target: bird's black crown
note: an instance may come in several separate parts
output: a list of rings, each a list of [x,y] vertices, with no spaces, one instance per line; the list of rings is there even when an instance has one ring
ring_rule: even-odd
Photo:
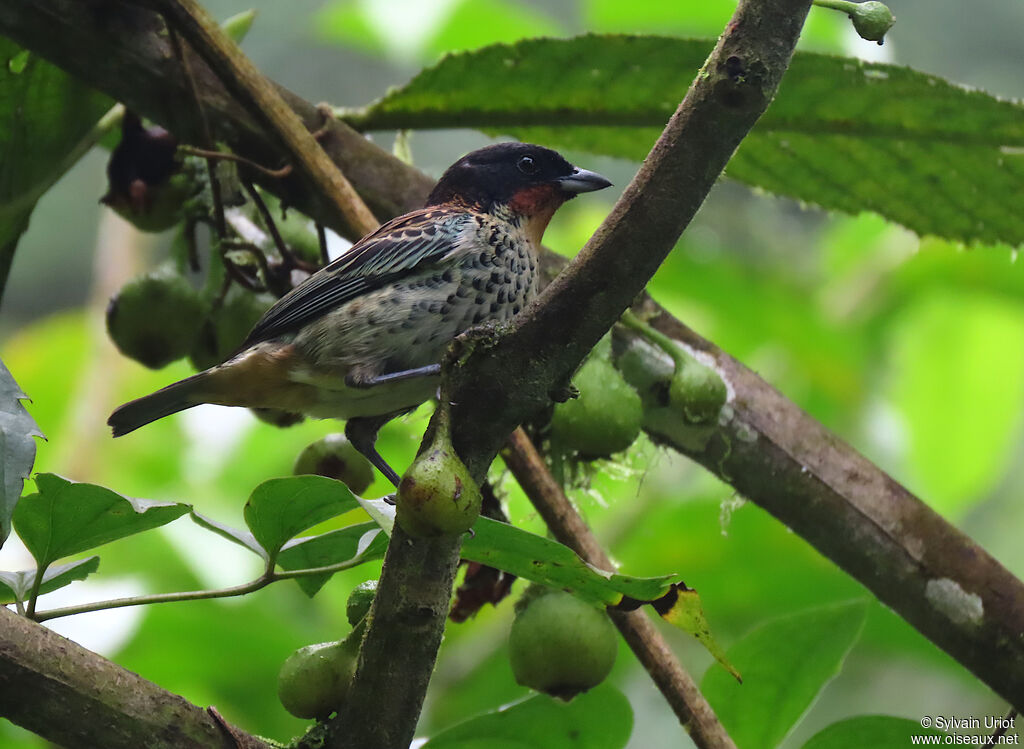
[[[496,204],[505,203],[521,189],[534,185],[563,182],[581,174],[593,174],[576,168],[556,151],[533,144],[509,142],[488,146],[469,153],[448,168],[429,195],[426,205],[434,205],[456,201],[477,205],[487,209]],[[567,199],[580,190],[569,186],[564,192]],[[611,183],[600,178],[604,183],[587,189],[599,189]]]

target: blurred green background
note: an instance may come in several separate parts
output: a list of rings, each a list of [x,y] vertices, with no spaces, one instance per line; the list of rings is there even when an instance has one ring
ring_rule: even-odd
[[[1022,433],[1024,397],[1024,267],[1009,248],[963,248],[910,234],[873,216],[829,215],[726,182],[721,183],[650,286],[651,293],[689,325],[739,358],[976,539],[1015,574],[1024,575]],[[95,150],[42,199],[19,249],[0,317],[1,357],[32,400],[30,411],[49,439],[40,444],[36,469],[102,484],[130,496],[186,501],[219,520],[238,525],[248,491],[265,478],[287,474],[302,446],[339,426],[317,421],[282,431],[257,422],[245,412],[207,407],[156,424],[114,443],[104,423],[113,406],[190,373],[183,361],[155,373],[119,356],[102,331],[105,299],[135,272],[160,262],[170,239],[139,237],[99,207],[106,153]],[[730,2],[444,0],[440,2],[337,0],[329,3],[208,0],[205,5],[219,18],[255,6],[260,13],[244,47],[264,73],[312,100],[347,106],[363,105],[448,51],[535,35],[571,35],[587,30],[716,36],[733,10]],[[700,592],[713,630],[726,646],[770,618],[869,594],[784,527],[682,458],[643,441],[575,497],[624,571],[637,576],[679,572]],[[214,704],[229,720],[262,735],[286,740],[304,727],[281,708],[275,694],[277,668],[294,647],[342,637],[346,592],[378,571],[370,566],[337,576],[311,601],[292,584],[279,584],[242,599],[173,604],[60,619],[53,626],[199,705]],[[1023,3],[981,0],[966,7],[957,0],[891,0],[898,23],[882,48],[856,38],[842,15],[814,8],[803,47],[898,62],[1006,97],[1024,97]],[[845,666],[782,746],[797,747],[816,731],[841,718],[860,714],[984,716],[1005,713],[1005,703],[883,606],[872,602],[866,627]],[[43,607],[147,591],[171,591],[238,583],[259,572],[242,552],[182,521],[102,549],[100,574],[43,599]],[[425,735],[525,694],[513,681],[504,652],[511,602],[449,627],[419,733]],[[631,654],[623,647],[612,679],[630,698],[636,718],[630,747],[657,749],[691,744]],[[548,229],[547,245],[571,255],[601,221],[615,196],[602,193],[566,206]],[[488,142],[478,131],[415,132],[410,143],[417,166],[435,175],[464,152]],[[410,461],[429,410],[425,408],[386,429],[379,446],[394,466]],[[664,628],[686,667],[699,678],[711,658],[685,634]],[[609,175],[621,190],[637,165],[575,153],[571,160]],[[39,740],[0,720],[0,746],[41,747]],[[510,492],[511,517],[528,528],[540,528],[524,499]],[[5,570],[29,566],[12,542],[0,554]]]

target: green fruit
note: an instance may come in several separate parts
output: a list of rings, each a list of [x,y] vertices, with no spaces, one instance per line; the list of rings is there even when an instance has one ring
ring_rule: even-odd
[[[111,202],[109,205],[121,216],[142,232],[155,233],[165,231],[181,221],[184,215],[184,205],[194,190],[191,177],[183,173],[176,173],[165,184],[145,186],[145,198],[136,202],[126,201]]]
[[[895,19],[890,9],[883,2],[870,1],[857,4],[850,14],[855,30],[864,39],[881,43],[885,35],[894,24]]]
[[[346,614],[349,622],[354,628],[363,619],[369,611],[375,597],[378,584],[378,580],[367,580],[353,589],[348,598],[346,608]]]
[[[165,267],[131,280],[110,300],[106,312],[106,323],[109,336],[122,353],[150,368],[159,369],[187,354],[195,341],[204,313],[204,305],[200,297],[184,278]]]
[[[727,398],[727,390],[724,382],[717,372],[692,358],[688,358],[680,362],[669,386],[669,398],[671,406],[682,410],[685,420],[693,424],[712,424],[717,423],[719,413]]]
[[[579,397],[556,405],[551,423],[551,438],[554,446],[566,453],[577,453],[586,458],[603,458],[626,449],[639,437],[643,413],[640,397],[610,362],[602,358],[591,356],[572,380],[579,391]]]
[[[446,429],[439,429],[432,445],[418,456],[402,478],[397,493],[396,519],[406,533],[414,537],[427,537],[467,532],[479,516],[482,500],[479,488],[466,467],[452,449]]]
[[[332,433],[307,446],[299,455],[293,469],[295,475],[311,474],[325,476],[343,481],[353,493],[360,494],[372,484],[375,478],[372,466],[366,458],[360,453],[355,448],[342,433]]]
[[[562,699],[567,700],[601,683],[611,671],[618,649],[616,630],[605,613],[567,593],[554,591],[531,600],[517,615],[510,630],[509,649],[511,666],[517,683]]]
[[[355,671],[358,650],[346,641],[313,644],[299,649],[287,658],[280,670],[278,681],[278,696],[285,709],[296,717],[307,719],[314,718],[323,720],[339,707],[346,697]]]
[[[235,353],[255,324],[276,300],[271,294],[255,294],[235,286],[233,286],[220,306],[212,311],[202,326],[189,353],[190,360],[197,370],[203,370],[222,362]]]

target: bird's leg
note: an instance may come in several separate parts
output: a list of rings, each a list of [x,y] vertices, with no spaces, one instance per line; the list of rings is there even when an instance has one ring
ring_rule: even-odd
[[[420,367],[372,376],[354,376],[350,375],[346,377],[346,386],[357,388],[368,388],[379,385],[404,381],[424,377],[440,375],[441,365],[437,363]]]
[[[411,408],[379,416],[350,418],[345,424],[345,434],[351,444],[365,457],[397,488],[400,480],[399,475],[393,470],[376,450],[375,445],[378,432],[383,425],[394,418],[408,412]]]

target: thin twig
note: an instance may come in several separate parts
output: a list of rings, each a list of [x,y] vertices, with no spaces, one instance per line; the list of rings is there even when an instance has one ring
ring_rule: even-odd
[[[325,266],[330,262],[327,242],[326,229],[324,225],[319,222],[315,222],[316,229],[320,253],[321,267]]]
[[[199,157],[209,160],[227,160],[244,165],[269,177],[279,179],[286,177],[292,173],[293,168],[291,164],[287,164],[278,169],[272,169],[261,165],[249,159],[230,152],[224,152],[185,145],[179,146],[179,151],[185,154]]]
[[[609,615],[672,709],[699,749],[735,749],[735,745],[700,692],[694,680],[684,669],[669,646],[644,612],[638,611],[608,611]],[[502,454],[506,464],[549,529],[558,541],[573,549],[588,563],[609,571],[614,569],[613,563],[551,473],[528,435],[520,426],[512,433]]]
[[[176,30],[165,18],[173,51],[181,67],[200,122],[204,144],[210,152],[214,152],[215,144],[209,124],[188,58]],[[206,166],[213,206],[214,220],[214,229],[218,238],[223,239],[226,235],[226,226],[221,188],[215,164],[211,158],[206,158]]]
[[[289,270],[296,268],[298,264],[294,255],[285,242],[279,231],[275,221],[264,201],[253,184],[247,180],[242,180],[242,185],[257,209],[264,223],[285,266]],[[269,283],[269,273],[266,279]]]
[[[258,578],[243,584],[216,589],[144,595],[128,597],[52,609],[33,615],[29,613],[28,618],[41,622],[67,616],[103,610],[160,603],[201,600],[235,597],[254,592],[278,581],[333,573],[350,569],[366,561],[359,557],[335,564],[319,567],[285,571],[267,571]]]

